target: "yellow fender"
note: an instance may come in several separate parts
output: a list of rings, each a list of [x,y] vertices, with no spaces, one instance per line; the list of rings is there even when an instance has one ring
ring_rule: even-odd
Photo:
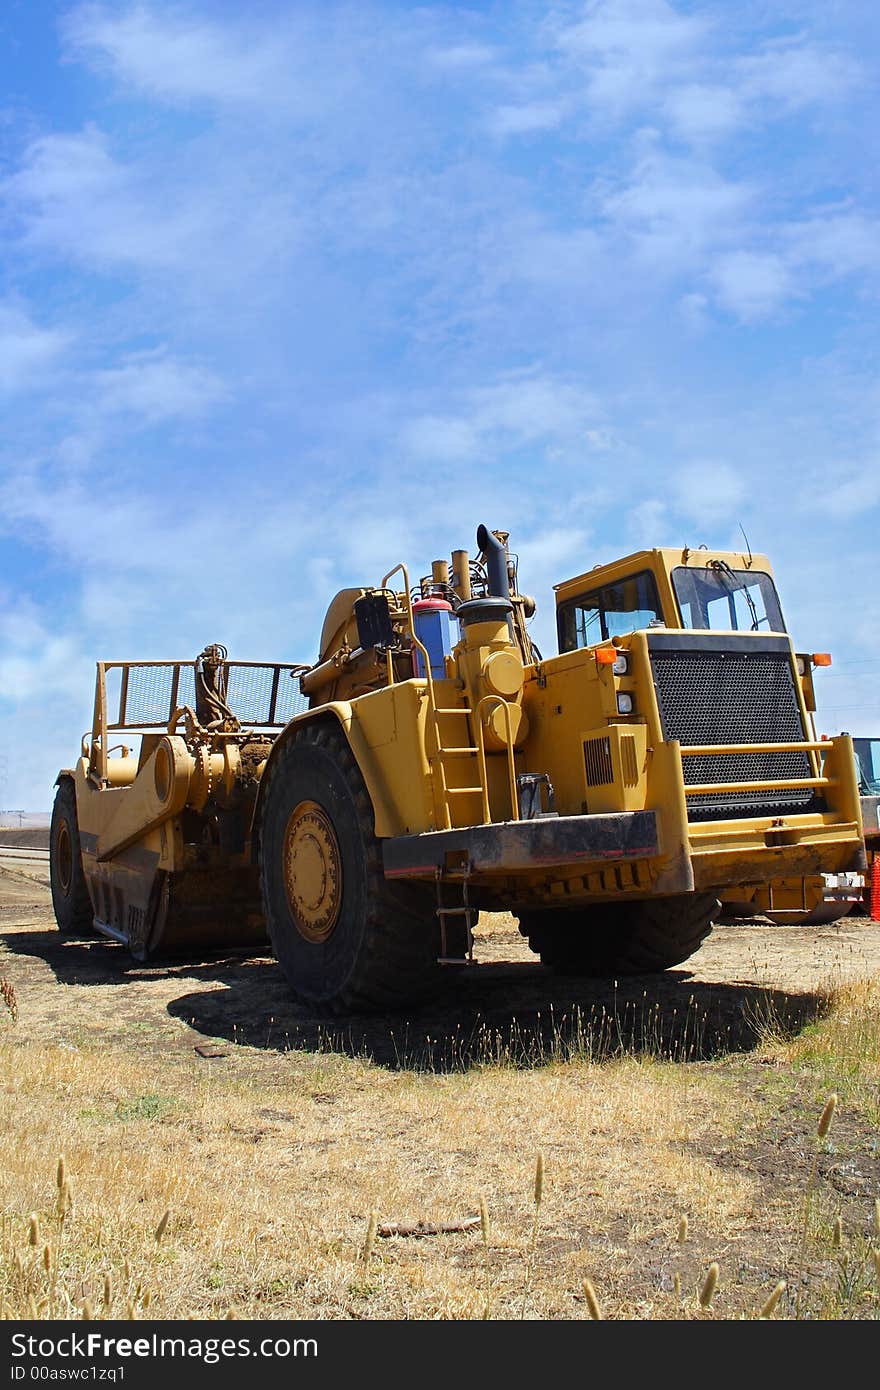
[[[254,812],[252,845],[256,856],[262,810],[262,791],[269,773],[280,752],[302,727],[320,721],[335,720],[344,733],[364,780],[373,809],[375,835],[381,839],[404,832],[399,814],[387,795],[374,750],[368,746],[361,725],[354,718],[351,704],[346,701],[334,701],[305,712],[292,720],[277,738],[264,768]]]

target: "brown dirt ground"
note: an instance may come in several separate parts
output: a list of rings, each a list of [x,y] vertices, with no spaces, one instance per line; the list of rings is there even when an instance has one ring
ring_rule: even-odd
[[[223,1040],[256,1053],[333,1048],[392,1069],[448,1070],[485,1060],[486,1033],[528,1057],[591,1020],[598,1051],[644,1044],[654,1052],[691,1061],[750,1047],[771,1016],[786,1030],[811,1017],[817,992],[852,979],[880,974],[880,924],[853,916],[828,926],[779,927],[762,919],[719,924],[693,958],[662,975],[613,982],[556,977],[546,970],[528,948],[509,914],[483,914],[476,933],[474,965],[451,969],[441,996],[407,1014],[328,1021],[295,1002],[273,957],[229,953],[137,964],[120,945],[101,937],[63,937],[57,932],[43,870],[28,869],[0,869],[0,942],[15,961],[16,988],[29,996],[29,1028],[47,1040],[131,1041],[132,1029],[149,1038],[150,1048],[183,1049]]]
[[[329,1053],[361,1059],[389,1074],[465,1072],[500,1053],[531,1069],[568,1042],[598,1059],[640,1049],[690,1065],[725,1066],[725,1079],[741,1092],[743,1132],[694,1139],[691,1155],[707,1163],[707,1174],[746,1174],[761,1190],[726,1246],[690,1244],[687,1257],[696,1270],[713,1258],[736,1264],[738,1285],[758,1288],[786,1269],[782,1251],[792,1238],[793,1193],[805,1189],[813,1159],[816,1095],[758,1045],[769,1021],[789,1037],[818,1015],[827,988],[880,975],[880,924],[856,916],[823,927],[779,927],[761,920],[720,925],[687,963],[658,977],[612,982],[558,979],[542,968],[506,915],[484,915],[478,928],[475,965],[452,973],[440,998],[405,1015],[327,1022],[294,1002],[273,959],[232,954],[138,965],[117,945],[104,939],[63,937],[57,932],[42,870],[0,870],[0,969],[27,1003],[17,1030],[23,1042],[144,1050],[154,1059],[200,1059],[242,1081],[277,1082],[285,1054]],[[585,1228],[541,1241],[535,1268],[572,1259],[574,1247],[605,1257],[609,1294],[623,1309],[632,1308],[631,1287],[668,1287],[682,1261],[663,1219],[638,1221],[612,1202]],[[880,1152],[875,1131],[860,1117],[839,1115],[835,1147],[820,1160],[820,1179],[836,1197],[842,1218],[867,1236],[871,1206],[880,1189]],[[478,1277],[481,1255],[475,1242],[464,1236],[458,1262]],[[776,1123],[766,1128],[757,1122],[756,1099],[773,1095]],[[583,1317],[583,1301],[578,1294],[543,1316]]]

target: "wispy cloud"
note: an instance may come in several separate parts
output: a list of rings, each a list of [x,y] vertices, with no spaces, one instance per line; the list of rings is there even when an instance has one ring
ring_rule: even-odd
[[[0,302],[0,394],[11,394],[36,386],[45,385],[46,377],[70,343],[70,335],[62,330],[39,327],[19,304]]]
[[[312,110],[322,103],[319,84],[309,74],[307,65],[296,61],[303,48],[296,28],[307,31],[307,22],[296,25],[290,17],[269,29],[258,28],[243,18],[216,22],[207,15],[140,4],[124,7],[88,4],[71,11],[61,25],[70,55],[95,63],[127,88],[134,87],[155,98],[175,102],[206,102],[248,107],[263,106],[268,102],[299,103],[307,96]]]
[[[105,415],[121,414],[138,417],[151,424],[178,418],[202,417],[229,394],[216,375],[202,368],[173,358],[160,348],[125,356],[118,366],[95,372],[91,384],[95,392],[97,409]]]

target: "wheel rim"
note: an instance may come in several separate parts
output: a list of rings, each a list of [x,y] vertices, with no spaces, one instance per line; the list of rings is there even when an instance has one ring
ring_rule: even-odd
[[[73,856],[71,836],[67,822],[62,820],[59,827],[56,845],[56,861],[60,885],[65,895],[69,893],[72,881],[73,871]]]
[[[284,882],[289,907],[295,926],[302,937],[314,944],[322,943],[331,936],[338,919],[342,893],[341,863],[338,844],[332,823],[323,808],[313,801],[303,801],[296,806],[288,819],[284,837],[283,856]]]

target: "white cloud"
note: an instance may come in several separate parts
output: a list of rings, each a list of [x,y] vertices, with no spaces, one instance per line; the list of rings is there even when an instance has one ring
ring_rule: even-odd
[[[66,331],[39,328],[18,304],[0,302],[0,393],[11,394],[45,382],[72,339]]]
[[[565,99],[557,99],[499,106],[492,114],[490,120],[490,129],[496,134],[502,136],[527,134],[552,130],[559,126],[573,110],[575,104]]]
[[[731,511],[746,499],[746,486],[742,472],[719,460],[706,459],[689,463],[676,470],[673,486],[678,511],[689,520],[700,525],[718,523],[730,519]]]
[[[880,503],[880,458],[876,455],[856,466],[840,467],[830,467],[821,479],[821,504],[832,516],[842,520],[859,520]]]
[[[176,418],[195,418],[205,415],[215,405],[226,398],[227,392],[218,377],[206,369],[176,359],[159,349],[124,356],[119,366],[95,372],[90,383],[99,412],[106,415],[127,414],[138,416],[151,424]]]
[[[800,223],[791,224],[783,229],[783,245],[792,264],[799,266],[812,265],[833,278],[863,271],[876,272],[880,267],[880,219],[851,211],[831,211],[820,213]]]
[[[143,165],[127,168],[112,158],[107,137],[93,126],[79,133],[45,136],[29,145],[19,170],[0,182],[0,196],[20,223],[31,246],[68,254],[88,264],[133,265],[157,268],[183,264],[192,259],[198,242],[207,238],[183,205],[161,206],[156,194],[171,193],[166,181],[154,182]]]
[[[777,115],[785,115],[812,104],[824,104],[849,94],[862,80],[861,67],[853,57],[827,44],[802,38],[795,40],[782,39],[769,42],[760,53],[742,56],[736,61],[736,82],[746,97],[774,105]]]
[[[770,316],[788,299],[799,292],[799,288],[789,268],[781,257],[771,252],[736,251],[720,256],[713,266],[711,273],[719,303],[745,322],[751,322]]]
[[[742,223],[757,194],[753,186],[745,181],[735,182],[720,176],[711,165],[695,160],[670,157],[662,151],[652,149],[639,160],[629,179],[604,192],[602,207],[610,222],[630,237],[640,257],[653,266],[675,274],[684,267],[699,272],[709,249],[729,243],[742,233]]]
[[[461,43],[448,46],[428,49],[426,55],[429,62],[442,69],[465,70],[487,66],[498,59],[498,51],[489,45],[474,43]]]
[[[735,132],[743,123],[746,117],[741,94],[733,88],[717,83],[698,83],[694,82],[672,87],[665,101],[664,108],[674,134],[695,144],[715,142]]]
[[[659,85],[667,83],[678,73],[689,71],[694,56],[710,30],[704,18],[684,14],[665,0],[593,0],[584,7],[584,18],[577,23],[560,27],[556,34],[557,46],[568,58],[581,63],[592,103],[618,115],[645,102]]]
[[[559,444],[584,450],[607,450],[609,443],[607,432],[602,426],[602,411],[594,394],[585,387],[535,372],[522,372],[467,393],[460,414],[441,416],[426,413],[404,423],[399,436],[402,452],[427,461],[465,462],[507,449],[541,445],[548,448]]]
[[[303,73],[290,71],[291,54],[283,24],[281,34],[244,23],[224,23],[174,10],[162,12],[144,3],[120,8],[88,3],[69,13],[62,27],[70,52],[106,65],[120,81],[162,99],[186,102],[204,100],[244,105],[258,105],[295,88]]]
[[[847,101],[866,79],[858,60],[843,46],[806,33],[761,39],[741,20],[735,27],[726,23],[708,6],[685,6],[664,0],[590,0],[551,16],[541,28],[543,64],[518,73],[508,70],[509,86],[519,86],[518,101],[501,103],[489,121],[494,131],[510,135],[548,129],[581,117],[581,139],[638,117],[647,118],[673,140],[699,148],[729,140],[741,132],[809,108],[827,108]]]
[[[668,504],[664,501],[656,498],[647,498],[629,510],[627,517],[627,533],[630,538],[630,544],[634,544],[639,548],[652,548],[662,544],[669,538]]]

